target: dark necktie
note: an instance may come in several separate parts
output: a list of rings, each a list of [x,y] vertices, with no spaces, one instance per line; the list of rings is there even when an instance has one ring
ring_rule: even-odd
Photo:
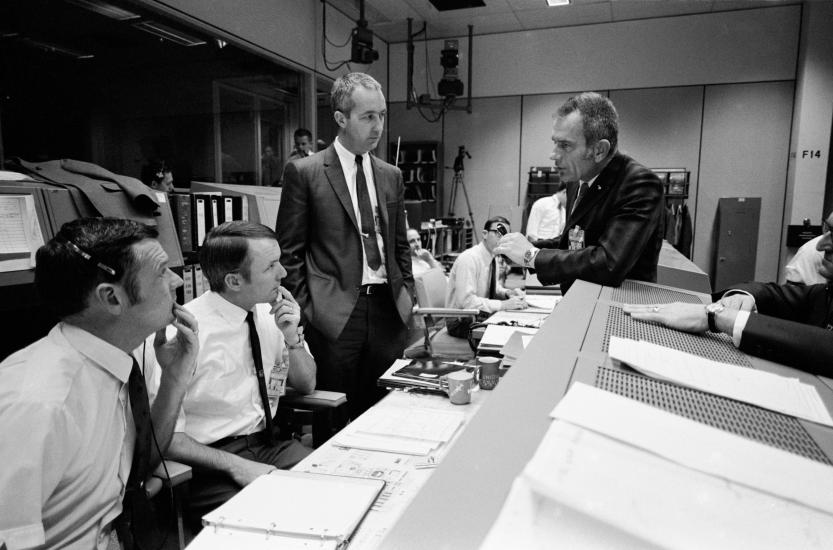
[[[497,260],[493,257],[490,263],[489,276],[489,281],[488,296],[486,296],[490,299],[495,299],[496,295],[497,280],[496,267]]]
[[[374,217],[367,187],[367,183],[363,169],[361,155],[356,155],[357,172],[356,173],[356,190],[360,216],[360,223],[362,240],[369,267],[374,271],[379,269],[381,265],[381,257],[378,246],[375,228]]]
[[[262,360],[261,349],[258,334],[255,325],[252,311],[248,311],[246,321],[248,325],[251,349],[258,381],[259,392],[261,397],[264,410],[266,439],[270,445],[274,444],[273,425],[273,421],[267,392]]]
[[[120,540],[125,549],[144,549],[156,547],[159,539],[154,513],[145,495],[143,483],[150,473],[149,469],[151,450],[152,427],[149,400],[144,377],[135,358],[133,358],[133,364],[128,381],[128,394],[135,427],[136,437],[131,470],[129,475],[123,500],[123,511],[116,523],[116,529]]]
[[[584,196],[588,188],[588,183],[584,181],[581,181],[578,193],[573,205],[571,212],[571,215],[575,211],[576,207]]]

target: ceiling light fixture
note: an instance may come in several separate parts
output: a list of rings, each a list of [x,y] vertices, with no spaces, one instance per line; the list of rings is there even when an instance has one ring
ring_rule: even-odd
[[[151,21],[141,21],[132,24],[136,28],[154,35],[164,40],[167,40],[187,47],[207,44],[206,41],[189,35],[157,22]]]
[[[65,0],[67,3],[72,4],[107,17],[113,19],[120,21],[127,21],[140,18],[140,15],[130,11],[101,0]]]
[[[551,7],[561,6],[565,6],[570,4],[570,0],[546,0],[548,6]]]
[[[54,53],[77,59],[89,59],[94,58],[94,54],[90,54],[83,52],[64,46],[56,44],[32,39],[24,37],[20,39],[20,42],[28,46],[43,50],[49,53]]]

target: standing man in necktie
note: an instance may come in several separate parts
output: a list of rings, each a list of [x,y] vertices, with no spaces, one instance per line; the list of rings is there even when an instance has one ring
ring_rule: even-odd
[[[366,74],[350,73],[336,80],[331,91],[331,108],[339,129],[337,137],[327,149],[307,158],[293,161],[287,165],[277,221],[277,231],[283,253],[281,261],[288,273],[284,283],[301,305],[307,338],[318,367],[318,388],[346,392],[351,416],[355,418],[385,394],[376,385],[377,379],[404,350],[412,304],[413,281],[404,207],[404,187],[400,170],[371,155],[382,137],[387,112],[385,99],[378,82]]]
[[[222,223],[209,232],[200,250],[200,263],[211,290],[183,306],[200,322],[200,349],[196,372],[188,388],[168,453],[170,457],[193,467],[188,504],[188,517],[198,525],[201,516],[226,501],[257,477],[273,470],[291,468],[311,452],[288,434],[280,434],[272,422],[286,384],[303,393],[314,391],[316,382],[316,365],[304,342],[303,332],[299,330],[300,308],[289,292],[280,284],[286,273],[280,262],[281,250],[273,229],[243,220]]]
[[[184,283],[168,266],[168,257],[157,240],[157,229],[132,221],[109,218],[88,218],[64,224],[59,233],[36,253],[35,283],[41,299],[53,309],[60,320],[45,337],[8,357],[0,366],[0,429],[5,441],[0,450],[0,537],[10,549],[31,548],[107,548],[127,488],[136,488],[159,463],[170,442],[177,412],[194,368],[198,348],[196,320],[175,301],[175,289]],[[154,332],[153,345],[161,370],[146,369],[141,344]],[[162,379],[151,408],[144,385],[151,371]],[[166,340],[165,326],[172,323],[175,336]]]
[[[536,271],[542,284],[560,284],[564,292],[577,279],[605,285],[619,286],[625,278],[656,282],[657,263],[662,242],[664,209],[662,184],[654,173],[618,150],[618,115],[611,101],[598,93],[586,92],[568,99],[558,110],[553,125],[554,161],[562,181],[568,181],[566,211],[570,212],[564,230],[558,239],[537,242],[535,247],[522,234],[514,233],[503,237],[495,252]],[[582,182],[587,191],[577,199]]]
[[[446,307],[461,309],[477,309],[483,314],[483,318],[497,311],[522,309],[526,307],[523,291],[519,289],[508,290],[498,283],[499,268],[497,264],[500,260],[495,255],[494,250],[500,240],[499,225],[505,226],[506,232],[510,230],[509,220],[501,216],[496,216],[486,221],[483,231],[483,241],[462,252],[455,261],[450,271],[446,297]],[[470,318],[457,318],[447,320],[447,331],[453,336],[467,338],[472,321]]]

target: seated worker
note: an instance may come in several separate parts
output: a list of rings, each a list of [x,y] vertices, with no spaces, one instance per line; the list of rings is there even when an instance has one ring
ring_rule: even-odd
[[[497,227],[502,224],[508,232],[511,227],[507,219],[501,216],[491,218],[484,224],[483,241],[461,253],[452,266],[449,276],[445,305],[451,308],[479,309],[485,318],[489,314],[501,310],[514,310],[526,308],[523,290],[518,289],[508,290],[498,283],[498,272],[499,268],[496,264],[501,260],[495,257],[494,250],[500,238]],[[472,319],[460,318],[447,320],[447,333],[457,337],[467,338]]]
[[[173,192],[174,188],[172,171],[166,166],[164,161],[158,160],[150,163],[142,168],[141,181],[153,189],[167,193]]]
[[[622,310],[636,319],[654,322],[671,328],[688,332],[720,332],[730,335],[738,348],[745,352],[815,374],[833,377],[833,284],[829,283],[806,286],[769,283],[750,283],[741,285],[723,295],[718,302],[705,307],[701,305],[677,303],[662,305],[625,305]],[[823,254],[822,262],[825,272],[833,274],[833,239],[829,227],[817,247]],[[833,223],[832,213],[826,223]]]
[[[562,233],[566,219],[566,185],[562,182],[556,186],[557,191],[552,195],[538,199],[532,205],[527,223],[526,237],[531,242],[558,237]]]
[[[515,262],[536,270],[539,281],[546,285],[559,283],[565,293],[577,278],[599,284],[617,286],[626,278],[655,282],[663,235],[664,207],[662,184],[653,172],[618,151],[618,115],[611,101],[596,93],[586,92],[570,98],[558,110],[553,125],[554,161],[561,180],[567,182],[567,222],[559,238],[532,244],[519,232],[504,236],[495,250],[497,254],[503,254]]]
[[[168,268],[168,257],[157,240],[157,229],[132,221],[108,218],[88,218],[65,223],[56,236],[36,252],[35,283],[40,297],[53,308],[60,321],[41,339],[8,357],[0,366],[0,432],[5,440],[0,449],[0,539],[9,548],[107,548],[114,528],[125,545],[133,538],[127,522],[131,504],[145,497],[140,485],[162,458],[151,440],[152,432],[163,454],[170,440],[179,407],[195,365],[198,345],[194,318],[175,302],[175,290],[183,281]],[[151,408],[136,349],[154,332],[153,346],[162,369],[159,390]],[[164,329],[172,322],[176,336],[166,341]]]
[[[412,275],[417,276],[433,268],[442,268],[442,266],[427,249],[423,249],[421,245],[421,238],[419,232],[414,229],[407,229],[407,238],[410,250],[412,265]]]
[[[190,482],[189,515],[195,519],[226,501],[257,477],[276,469],[289,469],[310,453],[309,449],[292,439],[282,441],[273,420],[279,400],[287,383],[304,394],[313,391],[316,381],[316,365],[307,348],[299,325],[300,309],[296,301],[280,283],[286,272],[279,262],[281,251],[275,232],[266,226],[244,221],[222,223],[209,232],[200,251],[200,263],[212,289],[184,306],[200,323],[200,349],[196,372],[189,386],[168,454],[173,459],[193,466],[193,477]]]
[[[821,235],[805,243],[799,248],[795,255],[785,268],[787,282],[795,284],[811,285],[824,283],[833,278],[833,268],[824,266],[823,257],[823,252],[818,246],[825,235]]]
[[[305,158],[313,154],[313,145],[312,134],[309,129],[299,128],[293,133],[294,147],[288,157],[287,162],[294,160]]]
[[[274,154],[274,150],[272,146],[267,145],[264,149],[261,159],[261,186],[279,186],[282,169],[278,157]]]

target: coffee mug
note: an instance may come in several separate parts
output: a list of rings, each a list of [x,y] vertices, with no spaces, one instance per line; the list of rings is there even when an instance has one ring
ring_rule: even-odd
[[[496,357],[487,357],[478,357],[479,385],[482,390],[492,390],[498,383],[500,379],[500,375],[499,371],[500,365],[500,359]]]
[[[446,391],[450,399],[451,403],[459,405],[468,404],[471,400],[471,394],[474,383],[474,378],[473,373],[462,370],[449,373],[446,377],[448,386]]]

